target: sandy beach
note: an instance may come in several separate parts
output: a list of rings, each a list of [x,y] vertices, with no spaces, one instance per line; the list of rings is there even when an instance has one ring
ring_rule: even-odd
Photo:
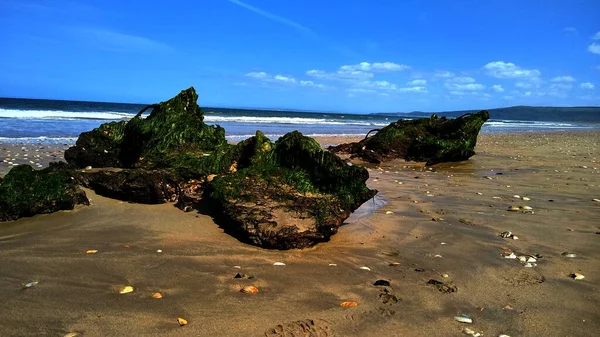
[[[398,160],[380,165],[365,165],[371,170],[368,185],[381,193],[357,210],[331,241],[306,250],[271,251],[244,244],[226,234],[206,215],[182,212],[171,204],[155,205],[131,204],[105,198],[86,190],[92,206],[0,224],[0,336],[64,336],[72,332],[80,336],[464,336],[469,329],[484,336],[594,336],[600,328],[600,202],[592,200],[600,197],[600,132],[553,132],[513,134],[480,135],[475,156],[465,162],[436,165],[430,168]],[[0,144],[0,177],[10,169],[12,163],[39,163],[43,168],[51,161],[61,160],[67,145]],[[317,140],[322,144],[333,144],[349,140],[336,137]],[[461,314],[471,316],[473,323],[461,323],[452,318]],[[253,285],[260,290],[253,294],[239,292],[242,287]],[[120,288],[131,285],[134,292],[119,294]],[[581,272],[586,278],[577,281],[569,276]],[[377,280],[389,281],[390,286],[373,286]],[[517,239],[499,236],[509,230]],[[357,302],[356,306],[340,307],[346,301]],[[184,318],[189,324],[181,327],[177,318]],[[34,280],[37,284],[24,290],[24,285]],[[158,291],[164,298],[151,298]],[[574,253],[576,257],[565,257],[563,253]],[[504,258],[512,252],[517,258]]]

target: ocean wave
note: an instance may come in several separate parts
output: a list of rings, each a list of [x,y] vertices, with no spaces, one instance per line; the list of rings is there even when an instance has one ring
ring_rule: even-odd
[[[582,126],[568,123],[552,122],[530,121],[504,120],[498,121],[489,121],[484,124],[484,126],[498,128],[522,128],[526,127],[535,128],[582,128]]]
[[[32,119],[64,119],[68,120],[81,119],[106,120],[120,120],[133,118],[135,114],[123,112],[111,111],[92,111],[88,112],[78,111],[44,110],[29,110],[7,109],[0,108],[0,118]]]
[[[364,121],[356,120],[344,120],[326,119],[316,118],[294,117],[281,117],[245,116],[210,116],[205,115],[204,121],[208,123],[242,123],[265,124],[288,124],[311,125],[352,125],[375,126],[384,126],[389,123]]]

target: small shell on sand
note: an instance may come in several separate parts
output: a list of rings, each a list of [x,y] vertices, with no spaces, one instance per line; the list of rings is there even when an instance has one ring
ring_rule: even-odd
[[[513,198],[519,199],[522,198],[518,195],[514,195]]]
[[[158,292],[156,292],[152,294],[151,297],[155,299],[162,299],[163,297],[162,293]]]
[[[573,279],[578,280],[584,279],[586,277],[582,274],[578,273],[574,273],[570,275]]]
[[[523,255],[521,256],[518,257],[518,258],[520,262],[527,262],[527,257]]]
[[[592,199],[592,201],[597,202],[599,202],[600,204],[600,199],[594,198],[596,199]]]
[[[387,215],[392,214],[394,213],[391,211],[386,211],[385,214],[389,214]]]
[[[94,249],[89,249],[91,250],[86,250],[86,254],[94,254],[98,252],[98,250]]]
[[[522,209],[525,210],[532,210],[533,208],[529,206],[522,206]]]
[[[180,326],[184,326],[188,324],[188,321],[184,319],[179,317],[177,320],[178,320],[178,323]]]
[[[516,206],[510,206],[508,209],[508,211],[516,212],[520,210],[520,207]]]
[[[526,201],[530,201],[531,199],[528,197],[523,197],[522,200]]]
[[[484,194],[480,192],[476,192],[477,195],[482,195]]]
[[[334,267],[338,265],[334,263],[329,263],[329,266],[334,266]]]
[[[511,259],[515,259],[517,258],[516,254],[515,254],[511,252],[510,254],[505,253],[503,256],[504,258]]]
[[[537,262],[537,258],[533,257],[534,256],[530,256],[527,258],[527,262],[529,263],[533,263]]]
[[[159,249],[155,252],[160,253],[162,253],[162,251],[163,250]]]
[[[341,303],[340,302],[340,307],[354,307],[358,305],[358,303],[353,301],[346,301]]]
[[[78,332],[72,332],[68,333],[62,336],[65,337],[76,337],[80,335]]]
[[[40,282],[35,281],[31,281],[33,282],[30,282],[24,285],[23,289],[27,289],[35,286]]]
[[[277,262],[273,263],[273,266],[285,266],[285,263],[281,262]]]
[[[578,256],[574,253],[567,252],[563,252],[561,255],[564,257],[570,258],[574,258]]]
[[[241,292],[251,294],[256,293],[260,290],[257,287],[253,286],[247,286],[245,287],[244,287],[240,290]]]
[[[464,328],[466,329],[463,329],[463,333],[464,333],[471,336],[478,337],[482,336],[482,333],[475,332],[474,330],[468,328]]]
[[[358,269],[370,271],[371,269],[368,267],[366,266],[362,266]]]
[[[134,291],[134,288],[131,286],[124,286],[126,287],[122,287],[119,292],[121,294],[125,294],[130,293]]]
[[[473,322],[472,318],[467,315],[463,314],[456,316],[453,317],[455,321],[457,321],[463,323],[471,323]]]
[[[398,262],[392,262],[388,265],[391,266],[397,266],[401,264]]]

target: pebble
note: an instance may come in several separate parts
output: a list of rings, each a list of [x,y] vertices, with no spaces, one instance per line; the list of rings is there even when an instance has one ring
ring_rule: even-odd
[[[443,273],[445,274],[441,274],[442,277],[444,278],[448,278],[449,276],[450,275]]]
[[[272,265],[275,266],[285,266],[285,263],[281,262],[276,262]]]
[[[119,292],[121,294],[125,294],[130,293],[134,291],[134,288],[131,286],[126,286],[122,288],[121,288]]]
[[[463,323],[471,323],[473,322],[472,318],[465,314],[460,314],[462,315],[455,316],[453,317],[455,321],[457,321]]]
[[[25,285],[23,289],[25,289],[30,288],[35,286],[40,282],[36,281],[31,281],[33,282],[30,282],[26,284]]]
[[[581,280],[585,278],[586,277],[582,274],[578,273],[574,273],[570,275],[573,279],[577,280]]]
[[[467,328],[466,328],[462,331],[467,335],[468,335],[476,337],[480,337],[484,334],[476,332],[474,330]]]
[[[386,280],[378,280],[376,281],[375,281],[373,285],[376,286],[390,286],[390,282]]]

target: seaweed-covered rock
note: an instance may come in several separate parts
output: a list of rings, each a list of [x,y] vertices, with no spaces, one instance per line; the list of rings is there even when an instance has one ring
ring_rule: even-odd
[[[348,165],[336,155],[323,150],[316,141],[297,132],[288,133],[273,144],[260,130],[254,136],[235,145],[227,144],[224,128],[204,124],[202,111],[196,103],[198,96],[193,88],[189,88],[168,101],[149,106],[128,122],[105,124],[90,132],[82,134],[75,147],[68,150],[67,160],[75,167],[93,166],[93,170],[73,172],[78,182],[107,197],[143,203],[160,203],[166,201],[177,201],[176,206],[184,210],[197,209],[207,210],[227,232],[243,241],[267,248],[287,249],[308,247],[329,239],[348,216],[377,192],[367,188],[368,173],[364,168]],[[150,107],[152,111],[145,120],[141,115]],[[107,169],[112,166],[120,169]]]
[[[194,88],[190,87],[168,101],[148,106],[127,122],[114,122],[103,124],[98,128],[81,134],[75,146],[66,151],[65,158],[72,166],[79,168],[89,166],[101,168],[106,167],[156,169],[181,167],[194,174],[205,174],[218,173],[229,168],[232,161],[232,146],[226,142],[224,129],[218,126],[209,126],[203,122],[203,112],[196,102],[198,98]],[[145,119],[142,115],[147,109],[153,109]]]
[[[479,132],[482,126],[490,117],[488,112],[484,110],[474,114],[468,114],[454,119],[438,118],[435,114],[430,118],[425,118],[410,120],[399,120],[390,124],[377,132],[375,135],[356,143],[342,144],[328,149],[333,153],[347,153],[371,163],[377,163],[398,158],[414,161],[422,161],[429,165],[445,162],[450,162],[466,160],[475,154],[474,150]]]
[[[137,169],[101,169],[103,170],[85,171],[81,172],[77,171],[73,173],[77,182],[82,185],[93,190],[100,195],[110,198],[131,202],[147,204],[158,204],[176,200],[179,193],[179,185],[182,180],[175,174],[166,171]]]
[[[322,150],[316,141],[296,131],[285,135],[272,145],[258,134],[254,139],[255,149],[260,149],[247,158],[253,164],[229,174],[217,177],[207,184],[204,194],[216,214],[217,222],[229,233],[241,240],[264,248],[285,249],[309,247],[329,239],[356,208],[372,197],[377,192],[367,188],[365,182],[368,178],[368,172],[363,168],[349,165],[333,154]]]
[[[122,121],[119,122],[112,122],[103,124],[99,127],[90,131],[82,133],[76,141],[76,145],[70,148],[65,151],[65,160],[74,167],[83,168],[88,166],[97,167],[122,167],[121,159],[121,144],[124,133],[126,122]]]
[[[7,221],[34,215],[72,209],[78,204],[90,204],[84,192],[77,185],[65,165],[58,164],[38,171],[27,165],[18,165],[11,169],[0,183],[0,221]]]

